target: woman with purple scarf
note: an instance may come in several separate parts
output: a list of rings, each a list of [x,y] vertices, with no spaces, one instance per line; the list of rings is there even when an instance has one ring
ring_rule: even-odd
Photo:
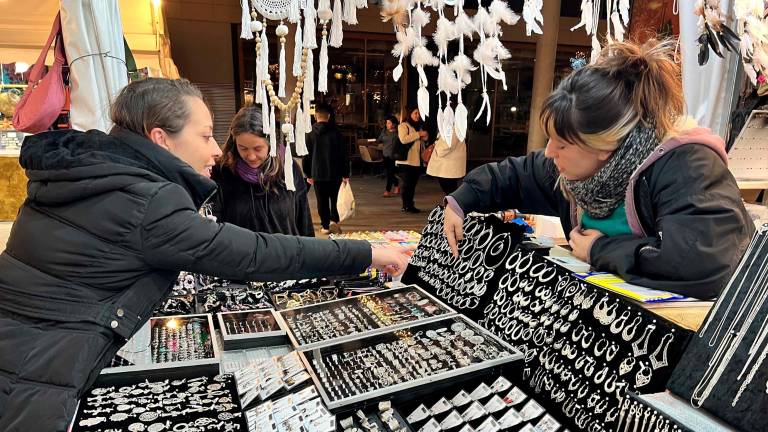
[[[224,147],[222,156],[211,177],[218,184],[219,189],[212,203],[213,213],[219,223],[231,223],[250,230],[260,232],[314,237],[314,229],[308,204],[306,182],[302,181],[303,175],[297,164],[293,164],[296,192],[287,190],[284,178],[284,167],[285,147],[281,144],[278,149],[277,156],[270,156],[269,142],[263,134],[261,109],[257,106],[249,106],[242,108],[231,121],[229,137]]]

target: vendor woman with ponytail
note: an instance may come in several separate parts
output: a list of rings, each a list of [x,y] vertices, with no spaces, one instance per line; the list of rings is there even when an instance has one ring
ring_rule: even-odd
[[[651,40],[642,45],[631,43],[615,43],[604,49],[596,62],[575,71],[560,83],[544,104],[539,119],[549,139],[545,150],[479,167],[466,176],[461,187],[446,199],[445,232],[453,251],[457,253],[457,240],[461,240],[463,216],[469,212],[514,209],[529,213],[559,216],[575,256],[590,263],[597,270],[615,273],[631,283],[702,299],[715,298],[727,283],[750,240],[754,227],[743,205],[737,184],[728,169],[724,141],[686,117],[679,67],[671,58],[673,44]]]

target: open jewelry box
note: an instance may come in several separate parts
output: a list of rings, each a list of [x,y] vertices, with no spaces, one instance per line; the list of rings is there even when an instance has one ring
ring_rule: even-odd
[[[411,285],[312,305],[280,311],[279,316],[288,332],[292,344],[299,350],[305,350],[342,342],[364,335],[371,335],[411,326],[416,322],[429,322],[455,315],[453,310],[417,286]]]
[[[299,352],[328,409],[335,409],[372,400],[386,395],[401,394],[415,388],[473,373],[521,359],[522,355],[508,344],[463,316],[451,316],[424,323],[415,323],[411,326],[394,330],[388,329],[383,333],[362,336],[340,343]]]
[[[222,336],[223,348],[228,350],[268,346],[283,345],[287,343],[287,333],[281,326],[273,310],[269,309],[252,310],[233,312],[222,312],[217,314],[218,321]]]
[[[140,373],[144,376],[161,375],[165,377],[173,376],[177,373],[187,375],[191,373],[204,374],[218,374],[220,359],[219,345],[214,328],[211,314],[198,314],[151,318],[118,352],[110,367],[104,368],[101,373],[106,380],[109,375]]]

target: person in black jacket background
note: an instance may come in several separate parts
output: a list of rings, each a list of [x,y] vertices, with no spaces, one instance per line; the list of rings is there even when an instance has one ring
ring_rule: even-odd
[[[715,298],[726,285],[748,245],[755,228],[743,204],[738,186],[728,169],[724,142],[720,137],[686,119],[679,65],[673,59],[674,43],[651,40],[642,45],[631,43],[613,43],[605,48],[596,62],[575,71],[561,82],[544,104],[539,120],[549,136],[546,150],[479,167],[466,176],[461,187],[446,198],[445,232],[454,254],[458,253],[457,242],[462,236],[463,215],[473,211],[485,212],[503,209],[519,209],[526,213],[559,216],[574,256],[589,263],[598,270],[614,273],[631,283],[702,299]]]
[[[337,209],[337,198],[341,184],[349,180],[350,172],[348,150],[343,137],[333,121],[333,110],[329,105],[319,104],[315,110],[315,117],[316,121],[311,132],[307,137],[308,154],[304,159],[304,169],[308,183],[314,186],[317,200],[318,212],[321,219],[321,232],[326,235],[333,231],[337,233],[341,231],[339,225],[339,215]]]
[[[19,159],[29,179],[28,197],[20,209],[4,252],[0,256],[0,432],[56,431],[67,431],[78,401],[122,345],[147,322],[156,306],[168,295],[181,270],[238,280],[277,280],[359,273],[371,265],[402,274],[408,259],[404,248],[373,249],[365,241],[333,241],[302,237],[256,233],[230,224],[220,224],[199,214],[199,208],[213,196],[217,186],[208,177],[221,151],[213,136],[213,121],[200,91],[187,80],[147,79],[126,85],[110,108],[114,127],[108,135],[100,131],[52,131],[25,138]]]
[[[270,145],[263,133],[261,108],[253,105],[241,109],[231,121],[229,138],[223,149],[223,156],[213,170],[212,178],[220,187],[212,203],[213,213],[219,223],[231,223],[255,232],[276,233],[314,237],[315,235],[307,197],[307,185],[298,164],[292,164],[295,191],[287,190],[284,177],[285,147],[280,145],[275,156],[270,156]]]

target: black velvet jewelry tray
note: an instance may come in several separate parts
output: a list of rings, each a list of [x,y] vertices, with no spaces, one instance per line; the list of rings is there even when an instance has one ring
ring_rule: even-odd
[[[233,379],[231,375],[191,375],[185,378],[171,378],[147,380],[142,377],[133,377],[133,381],[123,381],[122,385],[96,386],[90,389],[81,399],[73,426],[72,432],[93,432],[111,430],[117,431],[140,432],[185,431],[195,427],[200,431],[210,430],[247,432],[247,427]],[[194,394],[201,394],[200,398],[194,398]]]

